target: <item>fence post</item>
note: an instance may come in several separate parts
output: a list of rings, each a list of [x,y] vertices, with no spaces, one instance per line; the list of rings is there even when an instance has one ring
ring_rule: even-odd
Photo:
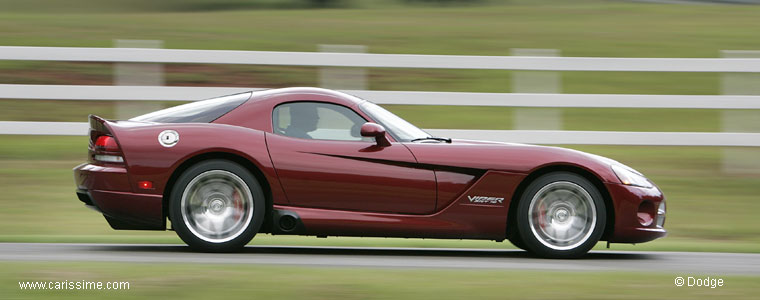
[[[151,63],[114,63],[114,85],[147,86],[163,86],[165,83],[164,79],[163,64]],[[160,104],[143,101],[118,101],[115,106],[115,117],[118,119],[127,119],[136,116],[163,108]],[[159,40],[133,40],[115,39],[114,46],[118,48],[163,48],[163,41]]]
[[[752,148],[732,147],[724,147],[722,150],[722,172],[730,174],[760,174],[760,150]],[[722,94],[731,95],[760,95],[760,73],[723,73],[721,76],[721,86]],[[723,132],[760,132],[760,111],[756,110],[723,110],[721,115],[722,129]],[[724,58],[760,58],[760,51],[754,50],[722,50],[720,55]]]
[[[321,87],[333,89],[360,90],[367,90],[367,74],[365,68],[349,67],[321,67],[319,74],[319,83]],[[367,53],[367,46],[361,45],[338,45],[320,44],[318,47],[320,52],[347,53]]]
[[[512,93],[561,93],[561,78],[559,72],[547,71],[512,71]],[[555,108],[515,108],[514,113],[514,129],[519,129],[560,130],[562,127],[562,110]],[[559,56],[561,52],[557,49],[535,49],[513,48],[510,55],[517,56]]]

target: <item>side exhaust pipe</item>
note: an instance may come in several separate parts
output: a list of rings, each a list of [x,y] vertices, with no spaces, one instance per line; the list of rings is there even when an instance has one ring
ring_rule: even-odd
[[[299,234],[304,232],[304,227],[302,222],[300,218],[297,213],[291,211],[285,210],[279,210],[275,209],[273,213],[272,223],[272,234]]]

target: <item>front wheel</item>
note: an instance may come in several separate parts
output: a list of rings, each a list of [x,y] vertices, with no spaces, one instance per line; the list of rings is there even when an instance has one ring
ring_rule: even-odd
[[[225,160],[208,160],[197,164],[189,168],[180,175],[171,192],[170,207],[170,216],[173,228],[181,239],[196,250],[211,252],[225,252],[238,250],[244,246],[253,238],[260,228],[265,214],[265,201],[262,189],[255,177],[245,168],[235,163]]]
[[[606,210],[604,200],[598,189],[589,181],[583,177],[573,173],[565,172],[555,172],[541,176],[528,185],[518,204],[517,219],[518,234],[527,249],[537,255],[550,258],[575,258],[584,255],[599,241],[605,227],[606,217]]]

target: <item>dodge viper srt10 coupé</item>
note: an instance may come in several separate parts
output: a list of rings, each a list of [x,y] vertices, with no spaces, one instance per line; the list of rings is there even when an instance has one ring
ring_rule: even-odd
[[[199,251],[232,251],[242,248],[258,233],[303,235],[507,240],[541,257],[564,258],[583,256],[600,240],[616,243],[641,243],[664,236],[665,204],[663,193],[639,172],[611,159],[564,148],[434,137],[374,103],[340,92],[314,88],[286,88],[236,94],[177,106],[122,121],[110,121],[90,115],[90,140],[88,161],[74,168],[78,199],[101,212],[113,229],[166,230],[166,219],[182,240]]]

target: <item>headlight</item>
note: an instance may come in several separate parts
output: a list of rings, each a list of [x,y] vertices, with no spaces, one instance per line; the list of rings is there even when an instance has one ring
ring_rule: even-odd
[[[656,221],[656,226],[660,228],[664,226],[666,210],[666,206],[665,201],[661,201],[657,212]]]
[[[652,183],[641,174],[634,170],[628,167],[620,165],[612,165],[611,167],[614,172],[622,183],[626,185],[636,186],[640,187],[649,188],[653,187]]]

